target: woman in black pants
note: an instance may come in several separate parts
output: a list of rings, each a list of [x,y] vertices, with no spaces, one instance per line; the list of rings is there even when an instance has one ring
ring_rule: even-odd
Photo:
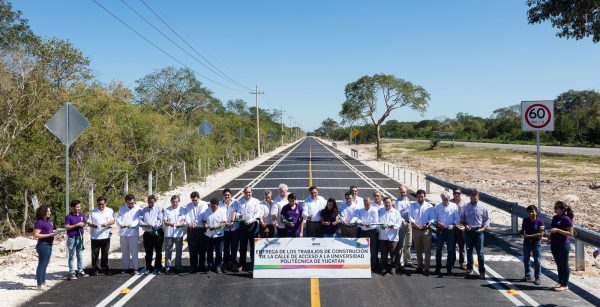
[[[562,201],[557,201],[554,206],[555,215],[553,217],[550,231],[551,251],[557,266],[558,276],[558,284],[554,286],[554,291],[563,291],[568,290],[568,284],[570,271],[569,264],[570,241],[569,237],[573,236],[573,220],[574,215],[571,208]]]

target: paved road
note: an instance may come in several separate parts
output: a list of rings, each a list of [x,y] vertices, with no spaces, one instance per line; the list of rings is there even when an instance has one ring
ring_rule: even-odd
[[[461,145],[469,147],[510,150],[530,152],[536,152],[537,150],[535,145],[525,145],[511,144],[491,143],[471,142],[449,141],[443,141],[443,143]],[[573,147],[553,146],[540,146],[541,153],[562,154],[592,156],[600,156],[600,148]],[[402,141],[409,142],[431,142],[428,140],[401,139]]]
[[[488,280],[474,280],[459,276],[441,278],[432,276],[426,277],[412,272],[402,275],[381,276],[374,274],[370,280],[358,279],[322,279],[313,285],[309,279],[252,279],[248,273],[224,274],[196,274],[133,276],[122,274],[95,277],[63,282],[25,305],[96,306],[188,306],[192,305],[213,306],[366,306],[441,306],[521,306],[536,305],[559,306],[591,306],[600,304],[594,297],[583,298],[572,292],[557,294],[548,289],[556,283],[546,276],[542,278],[543,286],[538,287],[513,281],[522,276],[522,265],[515,256],[518,252],[518,244],[500,234],[489,236],[486,241]],[[254,196],[259,197],[266,188],[275,191],[279,183],[286,182],[301,199],[308,197],[309,152],[312,148],[312,167],[313,183],[320,187],[320,195],[340,199],[351,184],[357,185],[363,197],[377,190],[386,193],[395,193],[398,183],[338,151],[311,138],[307,138],[294,147],[279,154],[225,185],[238,192],[246,185],[254,186]],[[112,255],[110,265],[114,268],[119,267],[119,253]],[[316,303],[311,304],[311,293],[318,286],[319,292]],[[122,288],[128,288],[132,291],[124,295],[119,293]],[[510,288],[517,289],[517,294],[507,294]],[[220,196],[219,190],[205,198]]]

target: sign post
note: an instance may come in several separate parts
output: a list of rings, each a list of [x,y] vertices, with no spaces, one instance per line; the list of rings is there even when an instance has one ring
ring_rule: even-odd
[[[352,128],[352,129],[351,133],[354,138],[356,144],[356,138],[359,134],[359,132],[357,128]]]
[[[65,214],[68,214],[69,210],[69,195],[70,191],[69,182],[69,148],[90,124],[88,120],[69,102],[67,102],[46,122],[45,127],[57,137],[65,147],[65,155],[66,159],[65,170],[65,182],[66,180],[65,195],[66,207]]]
[[[521,108],[522,131],[535,131],[536,135],[537,169],[537,206],[539,211],[541,212],[541,176],[540,171],[541,167],[540,162],[540,131],[554,131],[554,101],[550,100],[544,100],[540,101],[521,101]]]
[[[212,133],[213,128],[211,124],[207,120],[203,120],[200,124],[198,128],[198,131],[199,135],[203,135],[204,137],[204,164],[205,166],[204,177],[205,187],[207,183],[208,162],[207,155],[207,136]]]

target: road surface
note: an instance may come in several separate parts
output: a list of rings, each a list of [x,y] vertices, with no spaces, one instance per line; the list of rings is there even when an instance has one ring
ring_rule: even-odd
[[[249,273],[205,274],[196,274],[132,276],[126,274],[92,277],[60,283],[49,291],[28,302],[27,306],[47,305],[70,306],[209,306],[440,306],[523,306],[537,305],[558,306],[591,306],[600,304],[594,297],[584,298],[573,292],[558,294],[548,289],[556,283],[547,276],[542,277],[543,286],[513,281],[522,277],[522,264],[516,257],[519,253],[518,239],[507,240],[500,234],[486,237],[486,264],[488,268],[486,280],[467,279],[461,275],[441,278],[432,275],[426,277],[409,270],[407,274],[382,276],[373,274],[371,279],[321,279],[313,282],[309,279],[252,279]],[[341,199],[350,185],[358,185],[361,196],[366,196],[378,190],[386,194],[396,194],[398,183],[372,169],[313,138],[306,138],[291,148],[273,157],[225,185],[239,193],[245,185],[254,186],[254,197],[260,197],[266,188],[275,192],[279,183],[284,182],[302,199],[308,196],[309,168],[309,152],[312,151],[312,183],[318,186],[320,195]],[[112,269],[120,266],[120,253],[113,253],[110,262]],[[207,196],[204,200],[221,195],[221,189]],[[188,255],[184,250],[184,264]],[[516,290],[510,295],[508,289]]]
[[[466,142],[458,141],[441,141],[445,144],[452,144],[478,148],[498,149],[531,152],[537,152],[536,145],[503,144],[499,143]],[[542,153],[575,155],[590,156],[600,156],[600,148],[575,147],[553,146],[547,146],[543,145],[539,147]],[[405,142],[430,142],[430,140],[400,139]]]

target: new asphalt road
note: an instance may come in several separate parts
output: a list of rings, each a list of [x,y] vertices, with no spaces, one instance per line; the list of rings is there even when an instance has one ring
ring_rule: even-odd
[[[487,279],[468,279],[461,275],[439,277],[432,275],[426,277],[408,269],[405,274],[384,276],[373,274],[371,279],[254,279],[247,273],[206,274],[152,275],[135,275],[121,274],[83,278],[73,281],[65,281],[25,305],[92,306],[320,306],[551,306],[599,306],[600,302],[593,296],[574,286],[570,292],[556,293],[548,288],[555,284],[553,273],[544,270],[541,286],[518,282],[523,275],[522,264],[519,259],[519,239],[498,231],[486,236]],[[375,190],[391,196],[397,193],[398,183],[331,147],[312,138],[305,138],[291,148],[273,157],[204,198],[220,197],[222,188],[229,187],[239,195],[244,186],[254,187],[254,197],[260,198],[265,190],[271,190],[275,193],[279,184],[285,182],[300,200],[308,196],[308,184],[312,173],[312,183],[318,186],[320,195],[341,200],[350,185],[357,185],[361,196],[371,195]],[[115,252],[110,261],[111,268],[117,269],[120,265],[120,254]]]

